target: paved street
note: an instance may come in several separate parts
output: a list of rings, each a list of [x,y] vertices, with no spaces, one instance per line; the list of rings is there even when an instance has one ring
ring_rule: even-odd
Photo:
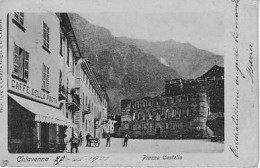
[[[111,138],[111,146],[110,148],[105,146],[106,144],[106,139],[101,139],[101,143],[99,147],[85,147],[85,145],[79,147],[79,152],[82,153],[156,153],[201,153],[222,152],[224,149],[224,143],[216,142],[210,142],[210,140],[200,140],[202,139],[196,140],[163,140],[133,139],[129,139],[128,143],[128,147],[123,147],[123,140],[120,138]]]

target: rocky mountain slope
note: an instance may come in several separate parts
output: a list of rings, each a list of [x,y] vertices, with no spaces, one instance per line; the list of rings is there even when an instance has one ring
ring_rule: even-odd
[[[152,95],[156,95],[164,91],[164,81],[168,79],[177,78],[181,77],[176,70],[163,64],[153,55],[145,52],[137,47],[133,45],[122,42],[111,34],[110,31],[102,27],[93,25],[79,15],[77,14],[69,14],[70,19],[81,51],[83,56],[87,57],[98,79],[106,88],[110,101],[109,108],[110,114],[120,114],[120,100],[126,98],[134,98]]]
[[[161,62],[170,67],[176,70],[182,77],[187,79],[194,78],[198,77],[202,75],[215,65],[224,66],[224,60],[223,56],[219,55],[214,55],[213,53],[203,50],[199,49],[188,43],[181,43],[171,40],[160,42],[149,42],[145,40],[126,38],[128,37],[119,37],[120,41],[128,44],[133,45],[141,49],[145,52],[153,55],[158,58]]]

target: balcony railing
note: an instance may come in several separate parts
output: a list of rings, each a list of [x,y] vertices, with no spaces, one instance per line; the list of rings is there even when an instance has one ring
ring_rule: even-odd
[[[64,85],[59,85],[59,100],[65,100],[67,97],[67,92]]]
[[[74,95],[72,97],[72,102],[74,102],[79,108],[80,106],[80,100],[78,96]]]
[[[80,99],[78,95],[74,95],[74,94],[70,96],[69,97],[66,103],[68,109],[72,109],[74,111],[78,111],[80,108]]]
[[[87,108],[86,105],[83,109],[82,114],[84,115],[92,113],[91,112],[90,107],[90,103]]]

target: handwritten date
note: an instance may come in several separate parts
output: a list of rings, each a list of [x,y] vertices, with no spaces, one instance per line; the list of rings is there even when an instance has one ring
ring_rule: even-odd
[[[111,157],[109,156],[81,156],[73,157],[71,158],[64,155],[62,156],[57,156],[54,162],[55,162],[55,165],[57,165],[62,162],[66,160],[67,161],[72,161],[77,162],[75,161],[82,162],[93,162],[91,163],[98,161],[106,161]]]

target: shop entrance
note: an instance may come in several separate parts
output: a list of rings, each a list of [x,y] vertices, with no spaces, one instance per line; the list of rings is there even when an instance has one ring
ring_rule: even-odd
[[[10,153],[34,153],[37,147],[33,142],[35,123],[33,120],[35,115],[24,108],[9,96],[8,97],[8,149]]]
[[[49,124],[45,123],[41,123],[41,148],[42,152],[48,152],[49,142]]]

